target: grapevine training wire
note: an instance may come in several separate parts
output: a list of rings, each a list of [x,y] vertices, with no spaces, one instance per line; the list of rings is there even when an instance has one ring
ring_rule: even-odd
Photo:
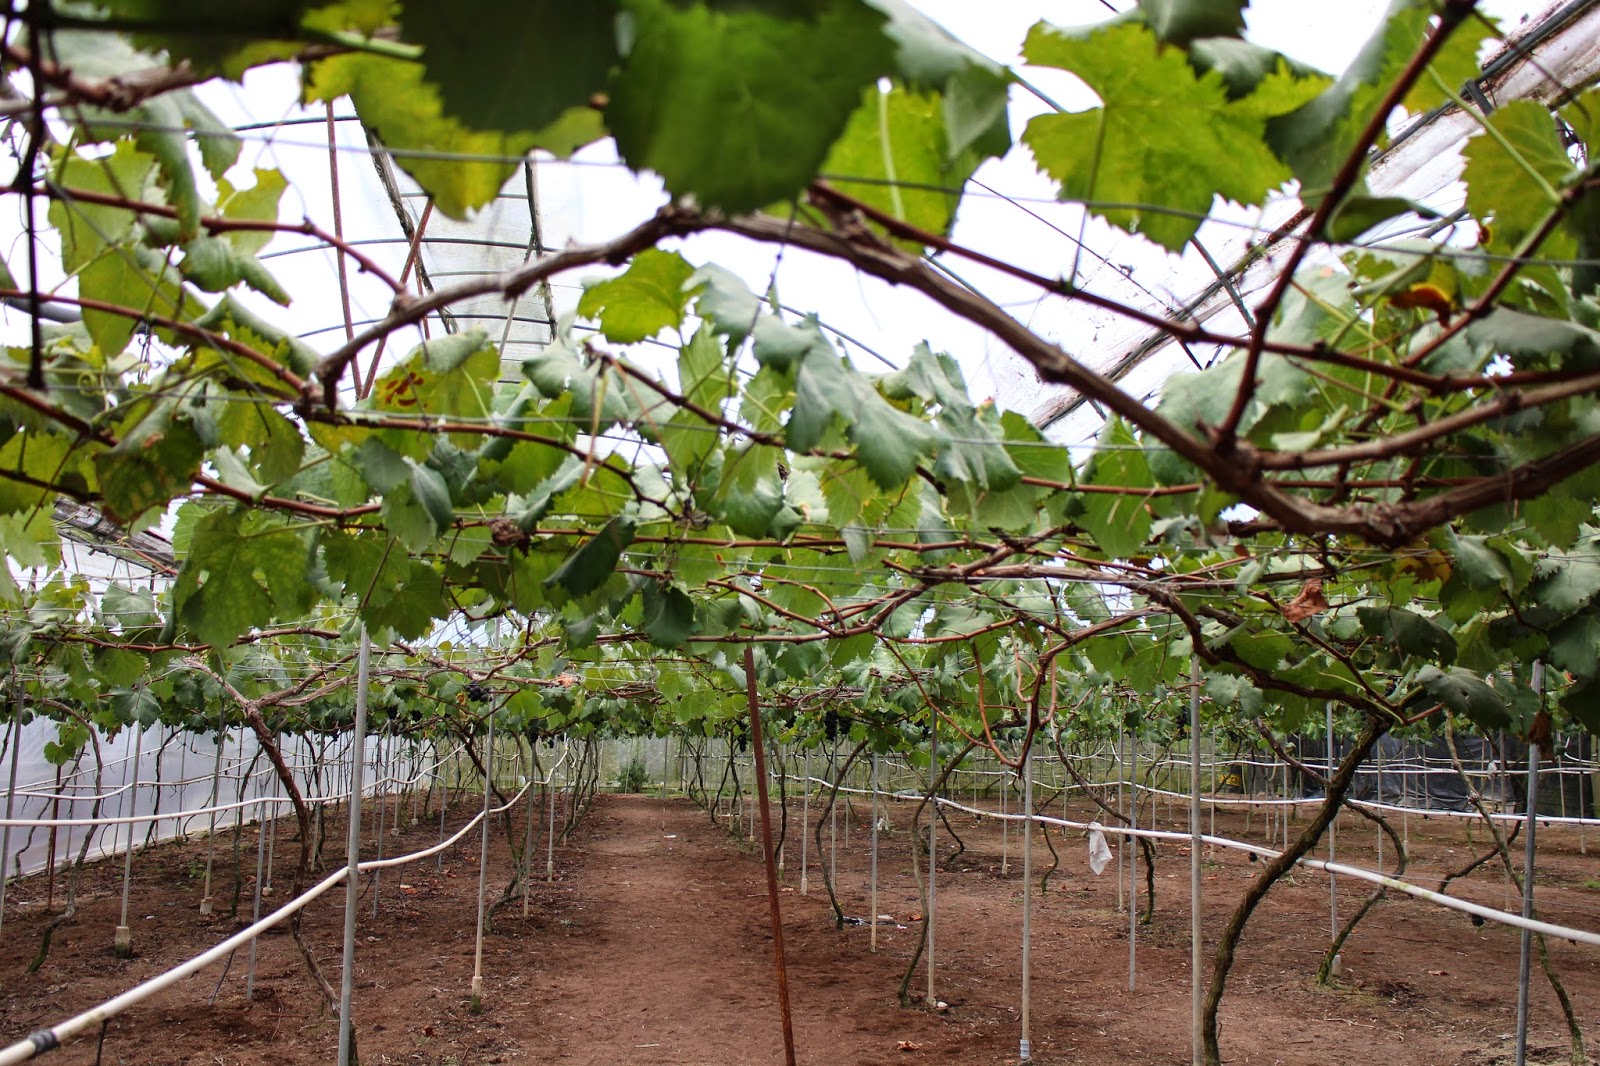
[[[26,1061],[45,1051],[57,1049],[62,1042],[112,1018],[179,981],[224,958],[268,930],[280,924],[343,881],[349,872],[349,867],[342,867],[267,917],[247,927],[197,956],[99,1005],[0,1050],[0,1066],[9,1066]],[[478,812],[452,836],[428,848],[407,855],[358,863],[359,872],[397,867],[430,857],[449,848],[487,817],[508,811],[535,784],[550,785],[557,762],[543,780],[530,780],[503,806]]]
[[[1309,858],[1301,858],[1296,864],[1311,869],[1351,876],[1481,918],[1586,945],[1600,947],[1600,933],[1524,918],[1520,914],[1487,907],[1431,890],[1364,868]],[[1141,829],[1076,821],[1044,815],[1033,815],[1032,822],[1083,831],[1097,830],[1106,834],[1188,844],[1193,838],[1192,833]],[[1202,843],[1252,853],[1259,858],[1273,859],[1282,854],[1279,850],[1224,837],[1201,834]],[[981,818],[992,818],[1015,822],[1027,821],[1026,815],[1001,814],[935,796],[936,804]],[[839,785],[838,792],[869,796],[870,790]],[[806,779],[810,782],[820,782],[824,779]]]

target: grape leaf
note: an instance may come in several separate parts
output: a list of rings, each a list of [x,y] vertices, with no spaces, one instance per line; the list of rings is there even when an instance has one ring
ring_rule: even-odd
[[[534,131],[551,125],[571,108],[586,106],[592,94],[602,89],[617,59],[618,0],[530,0],[508,5],[498,0],[455,0],[451,3],[410,3],[402,13],[402,39],[422,45],[427,81],[438,87],[443,111],[471,129],[490,131]],[[486,56],[486,45],[496,54]]]
[[[1159,48],[1152,32],[1132,22],[1074,34],[1042,23],[1030,30],[1023,52],[1029,63],[1065,69],[1083,80],[1101,98],[1101,108],[1073,114],[1046,114],[1030,120],[1023,138],[1042,170],[1061,183],[1061,198],[1089,201],[1092,209],[1112,223],[1176,252],[1193,235],[1216,196],[1252,204],[1290,177],[1288,170],[1262,142],[1266,114],[1250,100],[1230,101],[1220,73],[1195,74],[1180,50]]]
[[[630,0],[634,40],[612,85],[605,118],[624,160],[635,169],[656,171],[674,196],[693,196],[701,205],[738,213],[791,198],[811,180],[857,104],[863,88],[892,69],[892,45],[883,30],[883,16],[858,0],[820,0],[813,18],[786,18],[756,9],[719,10],[696,3],[680,5],[664,0]]]
[[[681,327],[690,296],[687,286],[695,269],[678,254],[651,248],[638,254],[622,275],[588,284],[578,303],[578,314],[599,321],[605,338],[618,343],[635,343],[652,337],[661,331]]]

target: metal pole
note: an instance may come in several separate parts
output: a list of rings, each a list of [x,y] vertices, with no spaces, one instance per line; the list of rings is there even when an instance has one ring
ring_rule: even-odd
[[[352,1012],[356,918],[359,893],[360,810],[370,668],[371,642],[363,624],[359,644],[355,718],[350,763],[351,774],[347,824],[347,863],[338,1048],[338,1066],[350,1066],[354,1059]]]
[[[131,820],[128,824],[127,848],[124,859],[124,872],[121,903],[120,920],[114,934],[114,951],[118,955],[125,958],[131,955],[131,929],[128,923],[128,917],[132,859],[134,850],[135,824]],[[137,814],[136,805],[142,738],[142,727],[135,721],[130,727],[134,733],[134,752],[132,760],[131,781],[128,794],[127,811],[130,816]]]
[[[477,909],[474,970],[471,982],[471,996],[474,1007],[480,1003],[482,990],[482,969],[487,859],[490,831],[490,820],[489,816],[494,772],[494,717],[492,711],[489,716],[484,763],[485,772],[481,831],[480,867],[477,898]]]
[[[12,738],[11,748],[12,758],[5,808],[7,823],[0,831],[0,929],[3,929],[6,886],[9,873],[11,828],[9,821],[13,818],[17,779],[20,762],[21,713],[22,709],[21,688],[17,681],[14,667],[12,673],[13,709]]]
[[[546,860],[546,882],[553,882],[554,869],[553,858],[553,850],[556,832],[556,805],[555,772],[557,766],[562,766],[565,774],[563,753],[557,756],[546,781],[544,790],[549,819]]]
[[[535,802],[537,790],[534,783],[534,775],[538,768],[538,763],[534,744],[531,737],[528,742],[528,750],[527,803],[525,815],[525,835],[522,866],[522,917],[527,918],[530,912],[530,901],[529,894],[531,878],[533,849],[535,845],[535,826],[538,819]]]
[[[262,886],[262,896],[270,896],[272,892],[272,884],[273,862],[275,854],[277,817],[278,808],[276,803],[280,782],[275,773],[270,776],[270,797],[272,801],[263,810],[270,812],[270,821],[264,813],[263,818],[268,834],[268,841],[266,851],[266,863]],[[278,738],[281,744],[281,733]]]
[[[870,872],[871,887],[869,951],[875,953],[877,949],[878,932],[878,853],[880,812],[879,807],[879,767],[878,756],[873,754],[871,761],[872,818],[871,839]]]
[[[214,761],[211,792],[209,804],[210,808],[203,896],[199,906],[199,914],[210,915],[213,911],[212,882],[217,805],[220,797],[220,768],[226,737],[225,709],[219,717],[219,730]]]
[[[1136,988],[1137,919],[1138,907],[1136,838],[1130,835],[1128,839],[1129,855],[1128,888],[1129,950],[1128,989],[1132,993]],[[1130,773],[1129,829],[1138,830],[1138,788],[1137,731],[1130,733]]]
[[[804,780],[802,810],[801,845],[801,870],[799,891],[801,895],[808,895],[808,859],[807,855],[809,831],[809,803],[811,787],[811,756],[808,749],[804,754],[803,774]]]
[[[1030,1023],[1031,999],[1031,933],[1032,877],[1033,797],[1032,755],[1031,750],[1023,757],[1024,828],[1022,844],[1023,864],[1023,881],[1021,972],[1021,1032],[1019,1044],[1019,1058],[1024,1061],[1031,1060]]]
[[[1325,707],[1326,735],[1326,780],[1330,789],[1334,770],[1334,758],[1333,705],[1330,701]],[[1329,876],[1330,921],[1330,941],[1337,939],[1338,931],[1337,875],[1330,869]],[[1328,825],[1328,860],[1330,864],[1336,861],[1336,832],[1338,811],[1335,809]],[[1335,958],[1333,965],[1337,966],[1339,960]],[[1381,804],[1381,794],[1378,798]]]
[[[758,696],[755,665],[752,646],[746,643],[744,651],[744,665],[758,799],[771,926],[774,944],[778,996],[785,1047],[786,1066],[795,1066],[796,1055],[785,960],[783,934],[767,786],[764,743]]]
[[[1202,671],[1200,659],[1196,656],[1191,661],[1191,682],[1189,726],[1190,764],[1190,807],[1191,953],[1191,988],[1192,1056],[1193,1066],[1203,1066],[1202,919],[1202,889],[1201,864],[1202,844],[1200,786],[1200,698]]]
[[[270,809],[268,805],[264,804],[258,807],[258,839],[255,884],[253,896],[252,925],[259,920],[260,916],[263,888],[263,873],[265,862],[267,831],[267,821],[266,812]],[[247,1000],[253,1000],[254,981],[256,965],[258,938],[252,938],[247,960],[247,970],[246,993]],[[258,797],[265,797],[267,790],[264,784],[258,790]]]
[[[937,710],[930,708],[931,725],[930,732],[930,812],[927,909],[924,918],[925,923],[927,976],[926,1001],[930,1008],[936,1007],[938,1002],[935,996],[935,953],[936,863],[937,856],[936,837],[938,814],[938,784],[939,766],[937,733],[938,717]]]
[[[1003,877],[1009,875],[1009,822],[1006,818],[1007,799],[1006,794],[1010,783],[1003,778],[999,790],[1000,794],[999,811],[1001,817],[1002,839],[1002,854],[1001,873]]]
[[[1120,911],[1125,905],[1123,868],[1125,859],[1131,856],[1132,838],[1124,837],[1120,840],[1116,855],[1117,861],[1117,907]],[[1124,794],[1124,782],[1127,769],[1124,757],[1123,737],[1119,728],[1117,751],[1117,797],[1116,804],[1119,811],[1123,810]]]
[[[1528,767],[1524,862],[1521,912],[1524,920],[1532,919],[1535,864],[1535,838],[1540,751],[1537,743],[1530,743],[1528,750]],[[1516,1066],[1525,1066],[1529,1005],[1529,979],[1532,930],[1525,926],[1521,930],[1520,943],[1515,1058]],[[1536,696],[1542,697],[1543,663],[1537,659],[1532,666],[1532,688]]]
[[[434,747],[435,760],[434,777],[440,792],[439,803],[439,843],[444,841],[445,835],[449,787],[444,778],[444,759],[436,743]],[[442,871],[443,850],[436,855],[436,871]]]
[[[376,859],[380,861],[384,858],[384,834],[387,817],[389,768],[392,744],[386,745],[381,732],[376,742],[375,761],[375,799],[378,805],[376,821]],[[379,917],[381,889],[381,868],[372,871],[372,913],[374,918]]]

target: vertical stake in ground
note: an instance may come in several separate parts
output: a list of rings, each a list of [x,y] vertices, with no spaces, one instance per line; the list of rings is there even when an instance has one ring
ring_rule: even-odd
[[[930,706],[930,734],[929,805],[930,823],[928,841],[929,850],[927,904],[924,916],[925,928],[927,976],[926,999],[927,1006],[931,1009],[936,1007],[938,1002],[935,995],[935,920],[936,898],[936,832],[939,813],[938,808],[939,761],[938,754],[938,711]]]
[[[1132,993],[1136,988],[1137,916],[1138,911],[1137,866],[1136,837],[1130,834],[1127,839],[1129,850],[1128,887],[1129,947],[1128,990]],[[1129,772],[1130,784],[1129,807],[1129,828],[1136,831],[1138,827],[1138,768],[1137,735],[1136,731],[1130,731],[1130,755]]]
[[[252,923],[259,921],[263,891],[263,874],[265,863],[268,820],[267,812],[272,809],[268,803],[261,803],[257,809],[258,834],[255,883],[253,895]],[[252,1001],[254,997],[254,984],[259,936],[251,939],[247,960],[246,981],[246,999]],[[268,791],[264,781],[258,788],[258,798],[264,799]],[[124,911],[124,925],[127,916]]]
[[[340,1006],[339,1017],[338,1066],[351,1066],[354,1056],[352,1007],[356,919],[359,894],[360,805],[364,756],[371,646],[369,635],[363,624],[359,642],[355,716],[350,762],[350,784],[347,827],[347,862]]]
[[[748,643],[743,651],[752,744],[755,758],[763,853],[773,937],[779,1005],[787,1066],[795,1066],[796,1058],[784,949],[783,931],[776,872],[770,811],[768,803],[764,742],[760,712],[753,649]]]
[[[1023,867],[1023,881],[1020,1012],[1021,1010],[1021,1032],[1019,1044],[1019,1058],[1025,1062],[1031,1059],[1030,1023],[1031,1005],[1031,938],[1033,801],[1032,755],[1031,749],[1024,754],[1022,767],[1024,815],[1022,843]]]
[[[471,996],[472,1010],[481,1009],[483,945],[485,912],[487,856],[491,825],[490,820],[490,811],[494,772],[494,716],[492,710],[489,715],[484,760],[484,787],[482,817],[479,878],[478,882],[474,969],[471,981]]]
[[[1202,674],[1200,658],[1196,655],[1191,661],[1191,686],[1189,716],[1190,776],[1190,812],[1191,946],[1191,991],[1192,1053],[1193,1066],[1202,1066],[1203,1058],[1202,919],[1202,891],[1201,862],[1202,846],[1200,784],[1200,697]]]
[[[130,820],[128,824],[128,834],[125,854],[120,919],[114,934],[114,951],[119,957],[126,958],[132,956],[131,929],[128,923],[129,895],[136,823]],[[142,738],[142,728],[138,722],[133,722],[130,727],[134,734],[134,751],[131,765],[127,809],[130,819],[137,813],[136,803]]]
[[[10,768],[5,810],[6,824],[0,828],[0,929],[3,929],[6,884],[9,871],[7,867],[10,861],[11,820],[14,812],[17,779],[20,762],[20,744],[22,704],[21,689],[14,667],[12,673],[13,705],[12,740],[11,745],[12,762]]]
[[[1535,741],[1528,745],[1528,765],[1524,860],[1521,912],[1524,921],[1532,920],[1535,865],[1535,837],[1540,753],[1539,742]],[[1529,979],[1532,932],[1525,924],[1520,931],[1520,947],[1515,1055],[1516,1066],[1523,1066],[1526,1062],[1526,1047],[1529,1016]],[[1531,686],[1542,707],[1543,662],[1538,660],[1533,663]]]
[[[872,818],[871,841],[870,872],[871,889],[869,951],[875,953],[877,949],[878,933],[878,848],[880,824],[879,789],[879,762],[878,757],[875,753],[871,758]]]
[[[804,754],[803,769],[803,787],[801,841],[801,870],[799,891],[801,895],[808,895],[808,867],[809,803],[811,788],[811,760],[810,753],[808,749]]]
[[[199,913],[204,916],[211,914],[213,909],[212,882],[217,806],[220,801],[220,770],[227,730],[224,710],[219,716],[219,730],[216,747],[209,804],[209,820],[203,897],[199,905]]]
[[[1326,781],[1331,784],[1335,765],[1333,719],[1333,705],[1330,701],[1325,707],[1326,735]],[[1330,926],[1330,940],[1338,940],[1337,876],[1330,868],[1329,874]],[[1328,843],[1328,863],[1336,862],[1336,846],[1337,810],[1329,822],[1327,833]],[[1335,973],[1340,971],[1341,959],[1336,955],[1332,964]],[[1382,803],[1381,790],[1376,800]]]

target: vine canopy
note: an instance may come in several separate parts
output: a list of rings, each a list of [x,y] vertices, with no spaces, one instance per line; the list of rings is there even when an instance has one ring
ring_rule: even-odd
[[[33,331],[0,374],[0,531],[20,572],[0,571],[6,652],[41,698],[106,725],[194,716],[227,693],[303,729],[339,728],[349,712],[341,674],[360,626],[379,640],[396,724],[460,714],[462,684],[487,685],[519,730],[711,728],[737,715],[744,677],[735,645],[756,642],[763,683],[800,728],[841,707],[882,747],[936,706],[976,740],[992,725],[1095,712],[1108,699],[1160,706],[1200,658],[1213,713],[1297,727],[1331,702],[1398,727],[1458,715],[1482,728],[1536,732],[1540,708],[1519,680],[1536,658],[1566,674],[1561,714],[1599,729],[1600,567],[1594,556],[1600,374],[1596,91],[1579,84],[1482,113],[1461,96],[1496,28],[1462,2],[1397,2],[1349,70],[1330,78],[1244,39],[1242,2],[1151,0],[1097,25],[1033,27],[1012,70],[965,45],[902,0],[631,0],[570,4],[110,0],[29,5],[5,39],[19,171],[8,192],[29,222],[1,283]],[[447,217],[472,217],[523,167],[610,136],[629,169],[659,175],[668,196],[656,215],[606,242],[531,256],[520,268],[423,291],[319,221],[285,221],[286,176],[241,165],[239,138],[206,107],[207,82],[295,63],[307,104],[348,98],[368,132]],[[1176,257],[1205,239],[1207,219],[1292,194],[1304,205],[1290,225],[1254,241],[1235,270],[1267,261],[1272,283],[1230,326],[1127,306],[1071,271],[1047,276],[953,225],[984,161],[1023,155],[1086,215]],[[815,253],[909,290],[985,333],[1106,414],[1099,439],[1072,450],[967,389],[961,352],[932,336],[868,370],[822,314],[790,312],[773,287],[696,258],[687,239],[702,232]],[[965,269],[1142,322],[1185,348],[1195,367],[1141,397],[1020,320]],[[326,348],[312,342],[262,252],[281,234],[312,236],[393,292],[388,314]],[[1439,108],[1472,113],[1460,203],[1419,204],[1368,182],[1398,116]],[[175,561],[165,588],[96,585],[63,567],[55,501],[89,503],[127,529],[169,532]],[[512,360],[488,331],[442,326],[451,305],[491,293],[515,299],[571,272],[601,267],[540,353]],[[1096,100],[1083,110],[1048,107],[1011,140],[1011,107],[1041,70],[1071,73]],[[406,353],[385,344],[427,322],[430,338]],[[47,299],[78,310],[58,327],[39,315]]]

